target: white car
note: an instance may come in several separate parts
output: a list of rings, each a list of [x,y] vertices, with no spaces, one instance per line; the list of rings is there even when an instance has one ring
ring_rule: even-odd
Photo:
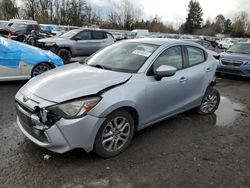
[[[240,41],[236,40],[238,39],[224,38],[226,39],[222,39],[218,44],[219,48],[224,49],[228,49],[229,48],[234,44]]]

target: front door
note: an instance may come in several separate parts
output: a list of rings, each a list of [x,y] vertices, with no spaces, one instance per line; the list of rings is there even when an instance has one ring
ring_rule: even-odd
[[[164,77],[158,81],[155,79],[154,75],[146,76],[146,96],[147,100],[146,102],[148,105],[146,109],[147,113],[144,124],[147,124],[156,120],[160,119],[184,109],[188,99],[190,87],[188,70],[184,69],[183,55],[183,51],[181,46],[175,46],[167,49],[160,55],[152,65],[152,69],[155,69],[161,65],[167,65],[172,66],[177,68],[177,71],[175,75],[170,77]]]

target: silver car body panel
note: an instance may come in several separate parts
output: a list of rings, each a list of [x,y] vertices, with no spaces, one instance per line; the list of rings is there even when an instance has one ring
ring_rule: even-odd
[[[137,131],[171,116],[199,106],[208,86],[213,81],[217,65],[215,60],[212,55],[208,53],[207,60],[200,64],[177,71],[175,75],[171,77],[164,77],[161,81],[157,81],[153,76],[147,76],[146,74],[149,68],[157,57],[166,49],[172,46],[179,45],[187,45],[196,46],[188,42],[180,42],[172,40],[138,39],[129,42],[157,43],[161,45],[147,60],[137,73],[132,74],[128,73],[114,72],[91,67],[87,65],[75,64],[70,65],[50,71],[31,80],[17,93],[16,100],[23,105],[27,106],[28,108],[33,109],[37,106],[41,108],[47,107],[61,102],[76,98],[97,94],[104,89],[109,88],[101,93],[102,99],[87,115],[81,118],[72,120],[67,120],[62,118],[49,129],[45,130],[49,138],[52,137],[57,140],[49,142],[50,144],[45,146],[28,136],[32,141],[41,146],[60,153],[79,147],[89,151],[93,149],[96,135],[100,127],[105,120],[108,114],[117,109],[123,107],[129,107],[135,109],[138,115]],[[50,133],[49,131],[52,127],[56,127]],[[57,143],[64,143],[58,147]],[[29,100],[23,100],[26,96]],[[19,126],[24,126],[19,122]],[[23,131],[26,135],[29,133]]]
[[[1,66],[0,64],[0,81],[21,80],[26,80],[30,78],[31,76],[31,72],[34,66],[28,64],[23,61],[20,61],[19,66],[18,68],[12,68],[5,66]]]
[[[77,63],[73,63],[50,71],[41,75],[37,76],[36,79],[30,80],[25,86],[21,88],[20,93],[33,93],[38,96],[45,99],[58,103],[72,99],[95,94],[104,89],[113,85],[119,84],[128,80],[132,75],[127,73],[122,73],[99,69],[85,65]],[[49,91],[53,91],[53,98],[51,95]],[[58,80],[62,80],[59,84]],[[57,88],[55,91],[55,85]]]

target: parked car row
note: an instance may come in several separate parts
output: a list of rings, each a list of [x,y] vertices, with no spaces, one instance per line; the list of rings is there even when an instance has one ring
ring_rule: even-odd
[[[231,38],[225,38],[223,39],[218,43],[218,47],[222,49],[228,49],[229,48],[234,44],[238,42],[240,42],[240,40]]]
[[[43,49],[43,50],[14,41],[3,38],[2,37],[0,42],[1,48],[1,60],[0,80],[6,80],[27,79],[37,75],[55,67],[70,63],[69,62],[72,57],[85,56],[89,56],[99,50],[115,43],[115,41],[111,34],[105,31],[99,30],[81,29],[77,29],[64,34],[60,37],[47,38],[38,40],[37,46]],[[185,39],[184,41],[193,42],[199,44],[205,48],[209,54],[213,56],[218,65],[217,71],[218,73],[239,75],[249,77],[250,75],[250,42],[240,42],[233,45],[226,51],[220,54],[214,51],[210,43],[204,40],[194,39]],[[59,60],[62,62],[58,64]]]
[[[75,29],[79,29],[81,27],[73,26],[66,26],[62,25],[46,24],[40,24],[41,30],[49,32],[53,35],[58,36],[59,36],[67,32]]]

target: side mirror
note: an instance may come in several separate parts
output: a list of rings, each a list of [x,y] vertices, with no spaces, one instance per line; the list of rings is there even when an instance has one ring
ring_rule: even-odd
[[[169,77],[175,75],[175,74],[177,70],[175,67],[166,65],[162,65],[160,66],[154,70],[154,72],[156,80],[161,80],[163,76],[164,77]]]

